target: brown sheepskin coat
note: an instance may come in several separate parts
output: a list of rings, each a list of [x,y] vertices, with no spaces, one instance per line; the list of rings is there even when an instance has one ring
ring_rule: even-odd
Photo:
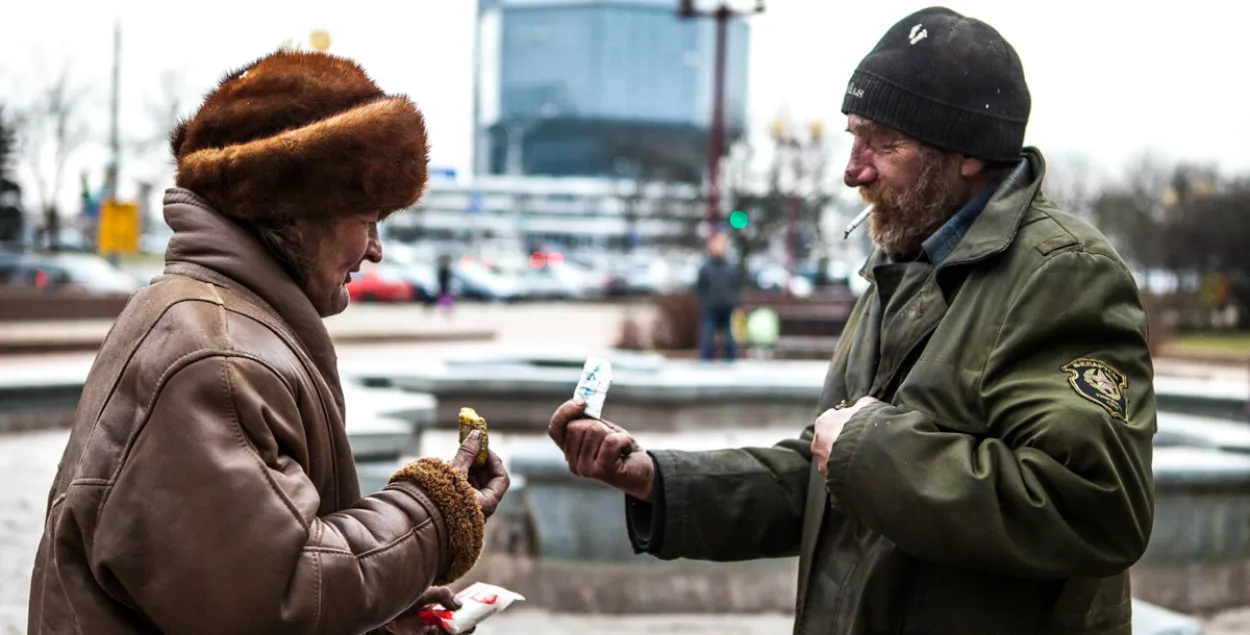
[[[447,462],[423,458],[398,470],[385,491],[362,498],[344,424],[343,400],[331,340],[308,299],[255,238],[190,192],[174,189],[166,195],[166,219],[176,232],[168,249],[166,273],[132,299],[105,340],[84,387],[73,430],[49,496],[47,519],[33,574],[28,627],[30,633],[112,635],[146,633],[225,635],[360,634],[381,626],[412,605],[429,585],[452,582],[472,568],[482,549],[484,518],[469,484]]]

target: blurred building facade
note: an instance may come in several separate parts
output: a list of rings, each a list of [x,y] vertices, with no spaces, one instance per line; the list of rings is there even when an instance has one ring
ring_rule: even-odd
[[[474,176],[624,177],[699,183],[704,176],[712,105],[715,33],[711,20],[679,20],[676,0],[480,0],[477,21],[474,163]],[[726,57],[725,115],[727,143],[737,140],[745,129],[749,31],[746,21],[736,19],[729,24]]]
[[[445,245],[491,243],[528,252],[555,244],[572,253],[582,251],[623,251],[631,247],[658,248],[697,245],[698,225],[703,213],[699,187],[691,184],[628,181],[589,177],[502,176],[478,177],[469,182],[433,179],[416,208],[389,218],[386,225],[388,237],[407,242],[432,242]]]

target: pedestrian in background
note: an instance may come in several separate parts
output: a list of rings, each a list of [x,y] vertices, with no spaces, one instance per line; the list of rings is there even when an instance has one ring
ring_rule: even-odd
[[[728,259],[728,235],[722,231],[709,236],[706,244],[707,256],[699,270],[695,286],[696,299],[700,313],[700,358],[706,362],[715,359],[715,340],[718,333],[722,336],[724,359],[731,362],[737,357],[732,325],[732,317],[740,302],[740,282],[737,265]]]
[[[437,271],[437,284],[438,290],[437,305],[449,318],[454,307],[454,298],[452,290],[452,260],[449,255],[443,254],[438,258]]]

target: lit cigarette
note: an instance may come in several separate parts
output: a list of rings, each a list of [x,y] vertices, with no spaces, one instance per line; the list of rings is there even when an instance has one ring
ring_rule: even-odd
[[[848,238],[850,234],[861,224],[870,217],[876,205],[869,205],[851,221],[845,229],[844,240]]]

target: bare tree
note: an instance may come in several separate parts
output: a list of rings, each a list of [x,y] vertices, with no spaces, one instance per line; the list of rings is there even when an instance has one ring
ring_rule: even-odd
[[[179,122],[189,104],[187,84],[182,73],[166,69],[160,74],[159,89],[145,98],[145,119],[150,123],[147,131],[129,141],[127,145],[129,151],[137,156],[145,157],[155,154],[167,155],[169,151],[169,137],[172,130]]]
[[[21,114],[18,129],[22,144],[25,163],[35,185],[35,194],[43,219],[43,231],[50,249],[56,251],[59,245],[60,217],[58,207],[58,197],[62,190],[67,163],[87,140],[88,128],[82,117],[82,108],[88,94],[87,90],[72,79],[70,64],[65,62],[47,84],[37,92],[35,100]]]
[[[777,122],[772,131],[775,147],[767,174],[757,175],[751,169],[753,151],[748,147],[731,155],[734,159],[727,174],[734,209],[744,211],[748,217],[747,225],[732,235],[739,257],[740,273],[745,276],[749,257],[765,251],[779,239],[796,241],[793,247],[796,260],[803,260],[807,254],[800,238],[807,235],[822,257],[827,257],[821,228],[824,217],[831,209],[833,198],[826,186],[825,179],[833,146],[823,138],[821,127],[817,124],[809,125],[807,137],[791,135],[783,122]]]
[[[1165,240],[1161,225],[1169,213],[1166,208],[1169,183],[1174,177],[1175,166],[1166,165],[1155,156],[1143,155],[1133,162],[1120,182],[1100,188],[1089,204],[1093,222],[1116,243],[1118,249],[1129,259],[1144,266],[1155,266],[1168,259],[1169,243]]]
[[[10,171],[17,148],[16,128],[13,121],[13,117],[6,113],[4,106],[0,103],[0,245],[10,242],[19,242],[21,238],[22,220],[21,201],[20,203],[21,190],[17,183],[12,180]]]
[[[746,213],[747,224],[730,234],[738,257],[740,279],[746,280],[749,261],[752,256],[765,250],[780,231],[784,230],[787,210],[786,199],[781,190],[781,183],[783,163],[779,154],[775,154],[769,169],[765,175],[758,175],[750,168],[755,151],[744,141],[734,148],[726,175],[732,209]]]
[[[1065,208],[1080,217],[1092,222],[1094,219],[1093,206],[1101,188],[1103,179],[1085,155],[1073,153],[1055,158],[1048,162],[1046,175],[1042,186],[1045,194]]]
[[[149,194],[153,191],[159,191],[158,187],[171,182],[174,170],[173,158],[170,152],[169,140],[171,132],[187,112],[194,104],[183,73],[167,69],[160,74],[158,89],[144,99],[145,118],[148,124],[144,132],[129,139],[125,147],[132,156],[146,160],[147,165],[156,164],[139,178],[140,201],[143,211],[142,228],[145,233],[150,232],[158,219],[159,206],[149,210]]]
[[[16,153],[17,147],[17,134],[15,117],[10,114],[6,114],[5,107],[0,103],[0,180],[8,179],[12,160]]]
[[[824,231],[830,215],[839,212],[836,204],[839,199],[828,186],[828,172],[838,145],[835,139],[823,134],[823,125],[819,122],[812,122],[808,127],[809,137],[805,145],[801,144],[793,161],[799,181],[796,191],[799,198],[798,221],[798,233],[811,237],[809,248],[803,250],[802,245],[796,245],[797,258],[810,257],[810,247],[814,247],[818,263],[817,283],[825,284],[830,255],[830,242]]]

